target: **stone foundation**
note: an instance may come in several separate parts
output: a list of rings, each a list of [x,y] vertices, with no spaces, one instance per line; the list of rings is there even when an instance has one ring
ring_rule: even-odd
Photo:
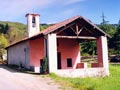
[[[86,77],[100,77],[109,76],[109,70],[104,68],[87,68],[85,69],[66,69],[58,70],[54,73],[56,74],[63,77],[83,77],[81,78]]]

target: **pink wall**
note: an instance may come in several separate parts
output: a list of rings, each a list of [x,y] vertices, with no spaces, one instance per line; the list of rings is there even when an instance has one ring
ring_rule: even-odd
[[[58,39],[58,42],[59,44],[57,48],[57,52],[61,52],[61,67],[62,69],[73,68],[75,65],[75,69],[78,62],[79,64],[80,62],[80,53],[79,44],[76,40],[72,39]],[[40,39],[31,40],[29,41],[30,45],[30,65],[33,66],[40,66],[40,59],[43,59],[44,57],[44,38],[40,38]],[[72,58],[72,67],[67,67],[67,58]]]
[[[61,68],[64,69],[68,68],[67,65],[67,58],[72,58],[72,67],[73,65],[72,69],[74,67],[75,63],[76,62],[80,62],[80,53],[79,44],[76,40],[72,39],[58,39],[57,38],[58,42],[57,52],[61,52]],[[70,66],[69,68],[71,68]]]
[[[98,62],[99,64],[97,65],[102,66],[103,66],[102,51],[102,45],[100,36],[97,40],[97,52],[98,56],[97,54],[98,58]]]
[[[44,38],[38,38],[40,39],[31,40],[29,41],[30,45],[30,65],[33,66],[40,66],[40,59],[43,59],[44,57]]]

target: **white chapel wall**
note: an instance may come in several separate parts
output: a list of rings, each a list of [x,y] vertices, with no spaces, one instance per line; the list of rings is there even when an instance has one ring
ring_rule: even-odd
[[[22,42],[24,43],[20,43],[19,45],[10,46],[12,47],[8,48],[8,64],[13,64],[18,65],[22,64],[21,65],[27,68],[29,68],[29,46],[28,42]]]

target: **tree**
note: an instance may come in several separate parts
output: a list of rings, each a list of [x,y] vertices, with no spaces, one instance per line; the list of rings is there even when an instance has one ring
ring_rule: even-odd
[[[112,25],[108,24],[103,24],[105,25],[99,25],[99,29],[100,28],[104,31],[112,36],[114,36],[114,35],[116,32],[116,27]]]
[[[120,24],[117,28],[117,31],[114,35],[113,41],[114,47],[116,51],[117,54],[120,54]]]
[[[94,41],[88,41],[90,42],[85,42],[81,43],[81,52],[84,56],[84,54],[88,54],[94,56],[96,53],[96,42]]]
[[[112,38],[109,38],[108,41],[108,45],[109,55],[114,54],[115,53],[114,42],[113,44],[114,38],[114,34],[118,31],[116,30],[117,26],[108,24],[103,24],[105,25],[99,25],[100,28],[104,31],[110,35],[111,35]]]
[[[4,48],[8,45],[8,41],[7,40],[2,33],[1,35],[0,33],[0,59],[2,59],[2,55],[5,53],[5,49]]]
[[[9,29],[9,25],[7,23],[4,27],[4,34],[8,34],[7,33]]]
[[[18,33],[18,29],[14,28],[15,27],[10,27],[8,33],[8,37],[9,35],[8,40],[9,38],[9,43],[12,43],[17,40]]]
[[[0,33],[7,34],[9,28],[8,24],[0,24]]]
[[[2,24],[0,24],[0,33],[4,33],[4,25]]]

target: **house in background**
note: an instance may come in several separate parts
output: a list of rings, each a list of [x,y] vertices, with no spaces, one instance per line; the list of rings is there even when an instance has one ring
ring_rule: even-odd
[[[107,38],[111,37],[110,36],[102,30],[81,16],[76,16],[61,22],[49,27],[46,29],[40,32],[39,27],[39,14],[28,14],[26,15],[27,21],[27,33],[28,37],[25,38],[8,46],[6,49],[7,49],[8,64],[14,64],[18,65],[23,64],[21,65],[28,69],[34,68],[34,71],[39,73],[40,72],[40,68],[44,57],[47,57],[48,61],[49,73],[53,73],[66,77],[89,77],[104,76],[108,76],[109,74],[108,54],[107,42]],[[91,68],[88,68],[86,63],[81,62],[80,46],[80,42],[85,41],[87,40],[95,40],[97,45],[97,49],[98,59],[96,63],[91,63]]]

